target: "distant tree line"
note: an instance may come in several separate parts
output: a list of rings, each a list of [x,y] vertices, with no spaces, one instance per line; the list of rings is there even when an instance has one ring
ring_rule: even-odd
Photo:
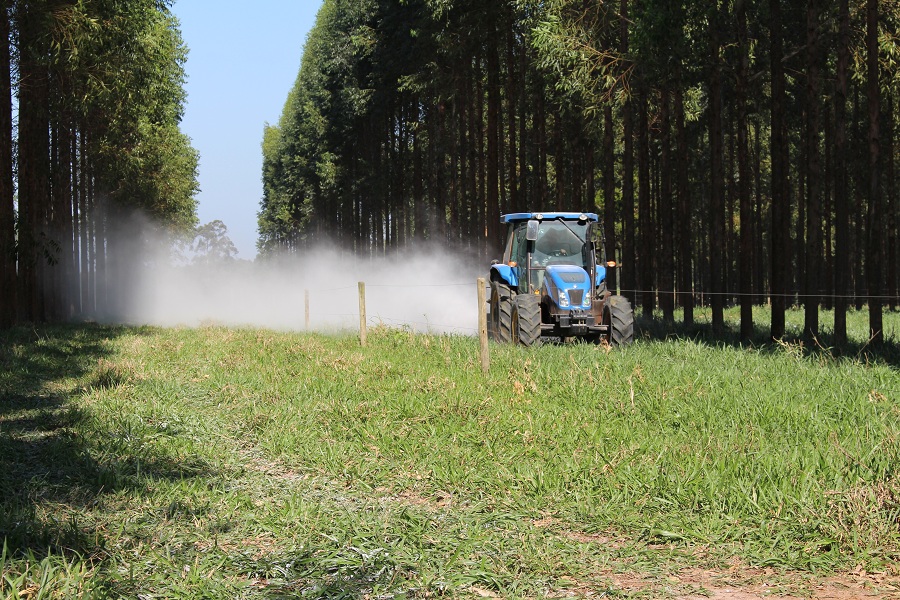
[[[122,261],[135,247],[138,230],[124,225],[137,214],[172,228],[191,228],[195,223],[197,154],[177,127],[182,115],[185,49],[175,19],[168,10],[169,0],[3,0],[0,4],[0,254],[0,327],[23,321],[67,320],[116,310],[112,283],[121,288],[131,269]]]
[[[259,215],[261,253],[295,252],[326,238],[359,255],[383,254],[415,241],[453,242],[495,257],[500,250],[499,214],[529,209],[599,210],[603,218],[607,248],[623,265],[617,284],[647,313],[657,309],[670,321],[678,304],[690,324],[696,301],[711,303],[714,329],[722,331],[724,306],[740,303],[744,339],[753,332],[752,305],[772,302],[772,337],[785,335],[784,308],[798,300],[806,307],[806,333],[817,334],[820,305],[835,309],[835,341],[845,341],[847,307],[868,304],[873,336],[880,340],[883,305],[897,308],[900,206],[896,184],[900,3],[896,0],[610,0],[512,0],[496,2],[469,0],[325,0],[304,49],[300,71],[278,124],[266,126],[263,143],[264,196]]]

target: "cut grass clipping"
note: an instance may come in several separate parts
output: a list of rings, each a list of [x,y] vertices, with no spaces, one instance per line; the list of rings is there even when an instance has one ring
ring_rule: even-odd
[[[491,373],[480,372],[477,340],[376,328],[363,349],[354,338],[226,328],[169,329],[74,326],[7,331],[0,342],[0,537],[4,538],[0,598],[257,597],[548,596],[591,591],[617,595],[614,573],[641,573],[660,578],[692,566],[719,570],[732,563],[827,574],[860,566],[870,571],[888,570],[900,557],[900,378],[896,359],[865,353],[845,359],[792,342],[755,348],[680,339],[662,342],[646,338],[615,352],[582,343],[528,349],[492,345]],[[898,315],[888,313],[887,324],[897,327]]]

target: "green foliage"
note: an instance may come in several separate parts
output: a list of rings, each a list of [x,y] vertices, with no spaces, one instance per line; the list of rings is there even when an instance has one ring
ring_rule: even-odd
[[[559,0],[551,2],[535,2],[531,0],[520,0],[519,4],[529,13],[532,25],[531,34],[532,44],[537,52],[540,67],[553,73],[556,89],[564,96],[572,98],[592,117],[596,117],[598,109],[611,101],[623,101],[630,93],[630,78],[634,63],[619,50],[615,35],[617,15],[607,3],[595,7],[577,6],[572,3]]]
[[[150,216],[179,228],[192,227],[195,223],[198,155],[178,128],[185,99],[183,66],[188,56],[175,19],[168,11],[167,4],[152,0],[81,0],[56,7],[37,5],[19,8],[19,19],[33,18],[46,20],[51,52],[46,59],[55,79],[52,122],[77,132],[88,141],[89,162],[103,194],[109,195],[120,205],[142,209]],[[37,51],[29,48],[19,48],[21,53]],[[37,39],[34,44],[43,44],[47,40]]]
[[[196,222],[196,204],[198,156],[186,136],[178,130],[185,100],[183,67],[187,54],[174,17],[152,0],[137,0],[127,3],[98,1],[78,3],[72,11],[80,11],[80,28],[67,34],[74,40],[66,55],[72,79],[84,86],[78,111],[92,124],[87,136],[95,153],[96,168],[104,191],[123,205],[144,210],[149,215],[178,228],[192,227]]]

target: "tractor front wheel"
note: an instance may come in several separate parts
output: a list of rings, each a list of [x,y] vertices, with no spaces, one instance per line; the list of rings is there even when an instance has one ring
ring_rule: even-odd
[[[611,296],[607,301],[604,308],[604,324],[608,326],[606,341],[612,346],[624,346],[632,343],[634,336],[634,315],[633,310],[628,299],[622,296]]]
[[[498,282],[492,282],[491,287],[490,310],[490,328],[491,338],[500,343],[510,343],[512,340],[511,330],[512,314],[512,295],[508,286]]]
[[[513,299],[512,314],[512,336],[520,345],[531,346],[539,343],[541,335],[541,310],[539,296],[532,294],[520,294]]]

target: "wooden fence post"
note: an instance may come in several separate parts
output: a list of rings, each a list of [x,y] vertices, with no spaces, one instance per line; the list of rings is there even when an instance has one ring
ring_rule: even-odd
[[[365,282],[358,282],[359,292],[359,303],[360,325],[360,341],[361,347],[366,347],[366,323],[367,319],[366,314],[365,291]]]
[[[480,343],[480,355],[482,371],[488,374],[490,367],[490,360],[488,339],[487,326],[486,293],[486,282],[485,278],[478,278],[477,282],[478,302],[478,324]]]

